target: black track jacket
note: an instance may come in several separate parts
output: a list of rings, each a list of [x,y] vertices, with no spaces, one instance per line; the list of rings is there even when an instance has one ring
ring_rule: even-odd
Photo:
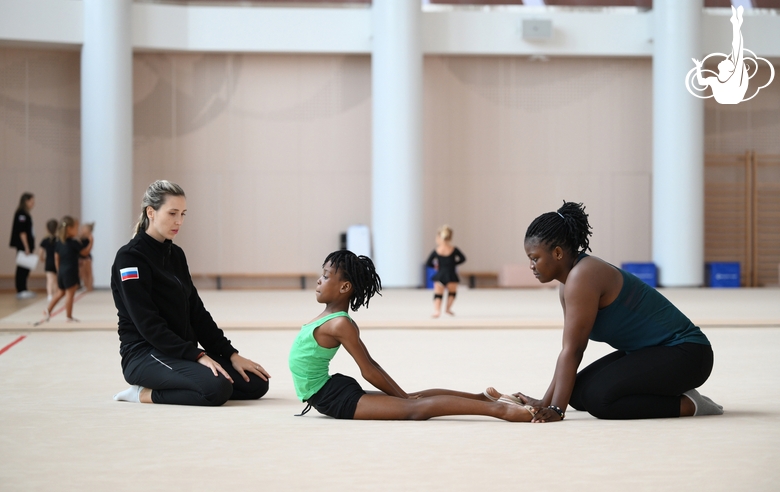
[[[184,251],[169,240],[161,243],[144,232],[140,232],[118,251],[111,272],[111,287],[118,314],[118,332],[120,340],[120,353],[124,362],[131,359],[140,350],[148,350],[150,345],[164,354],[176,358],[195,361],[203,350],[198,348],[198,342],[207,352],[228,357],[237,352],[205,308],[192,282]]]

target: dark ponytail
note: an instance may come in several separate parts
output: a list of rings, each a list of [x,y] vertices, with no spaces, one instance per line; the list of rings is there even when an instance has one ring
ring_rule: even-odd
[[[536,218],[529,226],[525,236],[525,240],[534,239],[549,246],[550,249],[559,246],[574,256],[590,250],[589,243],[589,238],[591,234],[591,227],[588,222],[588,214],[584,212],[585,206],[581,203],[565,202],[556,212],[547,212]]]

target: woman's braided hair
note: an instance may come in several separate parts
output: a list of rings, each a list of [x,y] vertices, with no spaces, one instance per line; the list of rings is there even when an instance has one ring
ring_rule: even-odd
[[[588,236],[592,235],[591,227],[588,222],[588,214],[584,213],[585,206],[581,203],[565,202],[556,212],[548,212],[539,216],[529,225],[525,237],[526,241],[533,238],[547,245],[551,249],[558,246],[570,253],[575,257],[586,251],[590,251]]]
[[[328,255],[323,263],[323,267],[330,262],[334,270],[340,273],[342,279],[352,284],[352,293],[350,299],[350,306],[353,311],[357,311],[360,306],[364,305],[368,308],[369,300],[376,294],[381,295],[381,280],[376,272],[375,267],[372,261],[369,257],[363,255],[359,256],[348,250],[338,250]]]

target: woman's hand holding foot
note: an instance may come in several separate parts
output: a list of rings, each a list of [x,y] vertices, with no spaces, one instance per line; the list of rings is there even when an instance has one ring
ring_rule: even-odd
[[[537,409],[541,409],[544,405],[542,401],[528,396],[520,392],[517,392],[512,395],[517,398],[522,402],[527,405],[529,405]]]

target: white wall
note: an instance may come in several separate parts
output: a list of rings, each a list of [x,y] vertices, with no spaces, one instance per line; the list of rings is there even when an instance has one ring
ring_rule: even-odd
[[[181,181],[190,194],[192,214],[181,241],[191,255],[193,272],[276,272],[309,271],[321,261],[322,252],[337,248],[338,233],[353,223],[370,221],[370,18],[368,9],[292,9],[188,7],[134,3],[134,48],[135,146],[133,196],[138,198],[149,181],[162,177]],[[651,169],[649,12],[611,11],[600,13],[552,12],[555,39],[549,44],[522,43],[518,28],[524,14],[516,12],[446,11],[424,13],[425,87],[425,229],[431,233],[444,221],[455,227],[457,241],[469,256],[468,270],[496,270],[504,263],[522,260],[519,244],[527,222],[540,212],[554,209],[560,199],[584,201],[594,216],[594,249],[610,261],[650,260],[650,184]],[[79,47],[83,38],[80,0],[0,0],[0,183],[3,209],[10,213],[22,191],[36,192],[36,238],[41,239],[46,218],[79,213],[79,53],[39,49],[52,44],[69,51]],[[706,144],[730,152],[751,148],[776,153],[779,89],[760,99],[731,108],[708,106]],[[780,57],[780,16],[747,13],[743,30],[746,46],[764,57]],[[728,51],[728,16],[724,10],[704,13],[704,52]],[[349,201],[338,208],[321,206],[323,187],[348,189]],[[0,274],[12,273],[12,250],[0,265]],[[554,54],[548,63],[529,61],[529,54]],[[541,191],[536,184],[541,174],[552,187]],[[210,19],[228,26],[216,30]]]
[[[138,50],[245,52],[268,53],[331,53],[368,54],[371,50],[371,18],[369,7],[316,8],[184,6],[137,3],[133,5],[133,45]],[[541,54],[561,56],[651,56],[652,12],[629,9],[608,9],[589,12],[579,10],[524,8],[513,9],[475,10],[441,9],[423,12],[423,53],[428,54],[462,54],[507,55]],[[80,45],[83,39],[83,8],[81,0],[0,0],[0,42],[30,42],[66,45]],[[763,57],[780,57],[780,16],[760,10],[746,12],[742,30],[746,47]],[[706,9],[703,13],[703,53],[727,50],[730,42],[729,9]],[[554,35],[551,41],[523,42],[521,28],[522,19],[552,19]]]

